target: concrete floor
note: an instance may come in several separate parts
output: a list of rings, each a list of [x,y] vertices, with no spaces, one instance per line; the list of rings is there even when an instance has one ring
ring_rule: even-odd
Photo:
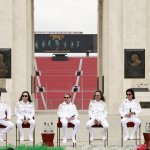
[[[55,147],[57,144],[57,130],[56,125],[58,120],[56,111],[45,111],[47,112],[42,111],[38,111],[35,116],[36,124],[36,134],[35,141],[36,139],[36,144],[41,144],[42,142],[41,134],[43,131],[43,126],[44,122],[49,122],[49,124],[52,120],[54,123],[54,128],[55,136],[54,141]],[[114,146],[121,146],[121,130],[120,121],[120,117],[119,115],[117,116],[108,116],[109,127],[108,134],[109,138],[108,145],[113,147]],[[77,135],[77,145],[81,150],[80,146],[88,146],[88,133],[86,128],[85,125],[88,120],[88,112],[86,111],[79,111],[79,119],[81,122],[80,128]],[[141,128],[141,143],[144,143],[143,133],[145,129],[145,123],[148,121],[150,121],[148,116],[143,116],[140,118],[142,123]],[[14,145],[15,145],[16,136],[15,129],[15,128],[9,133],[8,134],[8,143]],[[95,138],[100,137],[101,137],[101,129],[95,129]],[[127,141],[123,144],[126,146],[134,145],[135,147],[135,141],[131,140],[129,141]],[[95,139],[94,144],[96,146],[103,146],[103,141],[96,141]],[[68,141],[67,145],[62,145],[65,146],[66,146],[71,149],[72,145],[72,142],[68,140]],[[68,138],[70,137],[72,129],[68,129]],[[15,115],[14,117],[13,115],[12,120],[15,124],[16,119]],[[32,144],[29,142],[24,142],[21,144]],[[25,129],[26,137],[28,132],[27,129]],[[6,143],[0,143],[0,146],[4,145]],[[61,138],[62,136],[62,131],[61,133]]]

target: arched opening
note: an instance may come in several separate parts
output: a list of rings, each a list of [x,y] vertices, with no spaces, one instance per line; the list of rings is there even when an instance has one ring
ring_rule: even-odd
[[[97,89],[102,89],[102,67],[101,63],[102,59],[101,60],[102,55],[101,51],[102,47],[102,0],[89,0],[75,1],[65,0],[63,1],[59,0],[55,1],[41,0],[34,0],[34,8],[35,12],[34,17],[34,25],[36,34],[35,37],[40,36],[36,39],[41,39],[41,35],[36,35],[41,33],[44,38],[44,35],[46,39],[40,42],[35,41],[35,50],[38,46],[37,54],[43,47],[45,57],[47,52],[53,56],[53,53],[66,53],[70,57],[74,56],[79,59],[75,70],[73,75],[77,78],[72,81],[70,74],[68,80],[68,85],[63,84],[61,89],[50,88],[50,81],[46,81],[42,83],[42,77],[38,76],[38,80],[35,84],[37,90],[36,99],[41,100],[43,97],[42,103],[49,107],[47,109],[56,109],[59,102],[60,104],[60,99],[64,93],[71,93],[75,102],[77,99],[81,99],[80,102],[77,102],[78,109],[87,109],[89,101],[93,96],[93,92]],[[81,42],[80,40],[70,41],[70,38],[74,38],[75,39],[78,34],[78,38],[85,36],[85,40],[84,44],[88,46],[88,39],[87,41],[88,36],[91,36],[92,46],[78,51],[78,54],[74,51],[78,49],[71,50],[71,46],[77,45]],[[92,69],[90,70],[88,75],[86,75],[86,79],[82,78],[85,74],[86,71],[82,70],[83,69],[79,70],[83,64],[87,60],[81,60],[80,57],[86,55],[87,57],[90,52],[90,56],[96,56],[96,59],[91,61],[87,63],[87,68],[93,68],[95,67],[95,79],[91,79],[93,75],[91,72],[94,72]],[[61,97],[56,97],[56,92],[59,96],[58,92],[62,89]],[[69,37],[69,43],[65,44],[64,39]],[[64,49],[64,46],[68,44],[70,46],[66,48],[66,52],[61,46],[62,44]],[[54,98],[50,98],[49,93],[54,94]],[[79,77],[75,72],[79,71],[77,70],[81,71]],[[41,72],[37,63],[36,69]],[[57,86],[57,82],[54,86],[51,81],[51,87]],[[92,81],[88,85],[85,84],[90,80]],[[75,91],[73,90],[76,85],[78,89]],[[41,93],[38,87],[43,88]],[[58,104],[54,106],[57,102],[56,98],[59,100]],[[56,44],[52,49],[52,43]],[[51,46],[51,51],[47,48]],[[63,88],[66,86],[68,86],[68,89]],[[54,80],[60,80],[60,76],[59,79],[51,79]],[[67,79],[61,79],[60,84],[63,80]],[[96,38],[92,35],[96,34]],[[41,54],[34,55],[42,56]],[[94,67],[91,65],[95,63]],[[73,34],[70,37],[69,34]],[[94,47],[93,49],[93,45],[97,45]],[[96,84],[92,84],[93,81]],[[86,89],[86,86],[90,87]],[[87,97],[84,95],[90,95]],[[57,77],[56,73],[54,76]],[[61,39],[63,41],[61,44]],[[48,65],[53,65],[52,63]],[[51,76],[50,78],[55,78]],[[79,92],[81,94],[78,96]],[[86,98],[87,104],[85,101]]]

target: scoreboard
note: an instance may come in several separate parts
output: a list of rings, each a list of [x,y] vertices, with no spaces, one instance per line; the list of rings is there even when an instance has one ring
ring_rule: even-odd
[[[97,51],[97,35],[95,34],[35,34],[35,52],[38,53],[58,53],[62,52],[71,53],[84,53],[88,51],[96,53]]]

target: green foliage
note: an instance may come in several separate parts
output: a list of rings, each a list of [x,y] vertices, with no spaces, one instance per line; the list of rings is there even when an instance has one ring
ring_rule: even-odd
[[[8,149],[12,150],[9,148],[13,148],[15,150],[64,150],[64,148],[62,147],[49,147],[45,145],[37,145],[33,146],[21,145],[15,148],[14,146],[8,145],[10,146],[5,147],[7,146],[0,148],[0,150],[10,150]]]

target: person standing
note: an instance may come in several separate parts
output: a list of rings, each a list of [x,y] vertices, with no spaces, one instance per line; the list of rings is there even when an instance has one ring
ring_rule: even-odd
[[[69,94],[65,94],[64,98],[64,102],[60,104],[58,110],[57,114],[60,119],[61,124],[62,122],[63,134],[63,143],[65,144],[67,141],[67,127],[69,122],[75,125],[75,126],[72,132],[72,142],[75,143],[76,143],[75,137],[80,125],[80,121],[76,118],[78,118],[78,114],[75,104],[74,105],[71,101],[71,95]]]
[[[35,127],[35,122],[34,118],[35,112],[34,103],[33,103],[29,94],[28,91],[24,91],[24,93],[23,91],[19,100],[16,104],[15,111],[15,113],[17,117],[17,126],[20,133],[20,141],[24,141],[24,134],[22,126],[22,124],[26,124],[28,123],[30,124],[29,135],[29,140],[32,141],[33,141],[33,131]]]
[[[5,141],[3,140],[3,136],[9,132],[14,126],[14,124],[10,121],[11,117],[11,110],[9,106],[8,106],[6,102],[3,102],[5,101],[1,99],[1,92],[0,95],[0,125],[3,125],[7,127],[3,129],[0,131],[0,142],[1,142]]]
[[[138,117],[141,112],[141,107],[139,103],[135,98],[135,95],[133,89],[127,89],[126,92],[126,98],[121,104],[119,108],[119,112],[122,118],[121,121],[121,123],[123,127],[124,133],[125,131],[124,141],[126,141],[128,139],[134,139],[135,135],[135,133],[139,127],[141,123],[140,119]],[[128,122],[132,122],[134,123],[134,127],[132,131],[130,137],[129,134],[127,127],[127,124]]]
[[[100,123],[103,127],[102,132],[102,139],[105,140],[106,140],[106,133],[108,129],[109,126],[106,117],[107,119],[107,106],[105,100],[105,99],[102,92],[100,90],[96,90],[98,91],[95,91],[94,97],[89,104],[89,116],[90,120],[86,123],[86,127],[90,134],[90,141],[93,142],[94,138],[94,132],[92,128],[93,125],[100,125]]]

